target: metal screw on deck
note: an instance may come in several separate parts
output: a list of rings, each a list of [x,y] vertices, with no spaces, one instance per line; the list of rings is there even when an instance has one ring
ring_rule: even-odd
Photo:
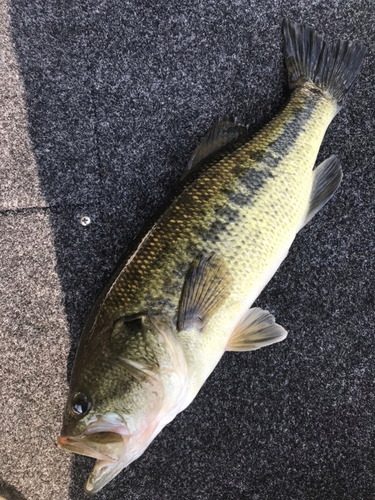
[[[84,217],[81,217],[80,221],[81,225],[86,226],[88,226],[91,222],[91,221],[90,217],[86,216],[82,216]]]

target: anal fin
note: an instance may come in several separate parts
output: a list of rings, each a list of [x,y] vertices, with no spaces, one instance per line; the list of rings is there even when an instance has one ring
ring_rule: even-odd
[[[286,339],[287,334],[286,330],[275,322],[275,318],[267,311],[257,308],[253,308],[248,310],[244,316],[240,319],[231,336],[226,347],[226,351],[244,351],[255,350]]]
[[[330,199],[338,188],[342,178],[342,171],[340,163],[338,159],[335,155],[333,155],[320,164],[313,172],[314,178],[309,207],[308,212],[302,225],[303,228],[314,216]]]

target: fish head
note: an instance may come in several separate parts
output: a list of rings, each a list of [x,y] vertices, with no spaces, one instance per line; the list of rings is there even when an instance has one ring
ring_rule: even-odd
[[[123,469],[127,465],[136,458],[137,450],[140,446],[139,437],[143,432],[142,426],[143,420],[140,415],[138,421],[135,413],[134,417],[129,410],[127,416],[121,407],[116,407],[115,401],[103,400],[93,387],[89,389],[86,387],[77,388],[71,392],[68,398],[64,414],[62,429],[58,441],[58,446],[67,451],[91,457],[96,459],[96,463],[90,475],[86,485],[86,491],[91,494],[97,492]]]
[[[88,456],[97,460],[86,484],[86,492],[92,494],[97,492],[124,468],[140,456],[158,433],[182,409],[184,392],[187,384],[187,369],[181,346],[175,337],[171,335],[169,323],[159,318],[142,317],[130,320],[126,318],[115,323],[112,329],[87,345],[85,350],[78,350],[73,370],[70,390],[65,409],[61,434],[58,440],[58,446],[67,451]]]

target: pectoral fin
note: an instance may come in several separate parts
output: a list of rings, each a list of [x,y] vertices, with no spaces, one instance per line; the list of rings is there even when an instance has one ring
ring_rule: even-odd
[[[201,331],[204,327],[210,317],[212,316],[228,295],[230,290],[231,278],[226,265],[220,257],[213,253],[207,255],[199,255],[192,263],[187,274],[181,298],[179,311],[178,324],[179,330],[183,330],[195,328]]]
[[[246,314],[241,319],[235,328],[226,347],[226,351],[244,351],[255,350],[283,340],[287,337],[287,331],[279,325],[275,323],[275,318],[270,313],[259,308],[253,308],[248,310]]]
[[[340,163],[337,157],[333,155],[318,166],[314,171],[314,178],[310,201],[309,209],[304,221],[302,227],[309,223],[314,216],[329,200],[333,195],[341,182],[342,176],[342,171]]]

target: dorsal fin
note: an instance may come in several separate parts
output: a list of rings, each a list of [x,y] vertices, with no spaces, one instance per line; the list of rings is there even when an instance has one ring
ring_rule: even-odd
[[[228,116],[225,116],[221,119],[214,123],[203,138],[201,142],[194,151],[182,175],[181,180],[185,179],[189,174],[197,169],[212,156],[219,153],[222,150],[231,144],[248,135],[248,131],[246,127],[239,119]]]
[[[309,207],[308,212],[303,223],[303,227],[310,222],[310,221],[319,210],[324,207],[324,206],[334,194],[340,183],[342,178],[342,171],[340,163],[338,159],[334,154],[318,166],[313,172],[314,178]]]
[[[194,259],[188,271],[182,293],[179,310],[178,325],[179,330],[185,330],[193,328],[201,331],[209,319],[228,296],[231,280],[227,267],[221,258],[214,253],[207,255],[201,255]]]

